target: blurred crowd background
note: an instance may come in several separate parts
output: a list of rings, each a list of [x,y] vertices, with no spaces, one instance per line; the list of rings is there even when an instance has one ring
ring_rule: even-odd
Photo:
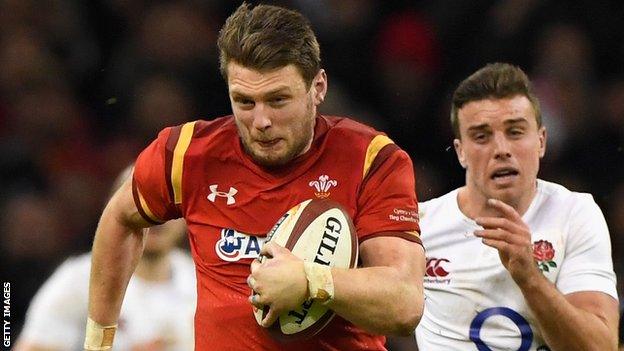
[[[16,337],[29,300],[48,275],[66,256],[87,251],[113,179],[163,127],[197,119],[209,119],[231,113],[225,84],[219,74],[216,40],[220,26],[241,1],[225,0],[155,1],[143,0],[0,0],[0,237],[0,271],[3,281],[12,282],[12,332]],[[547,155],[542,163],[541,178],[559,182],[574,190],[591,192],[605,213],[611,232],[620,296],[624,297],[624,65],[624,3],[619,1],[477,0],[384,1],[380,0],[292,0],[267,2],[298,9],[310,19],[321,43],[323,66],[329,75],[329,94],[321,112],[351,116],[383,130],[412,156],[416,169],[419,200],[434,198],[462,184],[463,172],[455,160],[449,116],[450,95],[460,80],[488,62],[507,61],[523,67],[534,83],[548,131]]]

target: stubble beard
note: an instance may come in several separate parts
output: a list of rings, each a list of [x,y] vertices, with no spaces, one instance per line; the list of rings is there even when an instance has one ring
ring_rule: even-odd
[[[251,157],[256,164],[269,169],[273,168],[277,168],[285,165],[293,160],[301,154],[311,142],[314,132],[315,114],[310,101],[306,109],[306,117],[295,127],[293,135],[302,134],[299,138],[289,139],[294,144],[285,146],[289,149],[282,155],[262,154],[257,153],[250,145],[251,141],[251,137],[248,132],[246,137],[241,131],[243,127],[236,120],[240,140],[245,152]]]

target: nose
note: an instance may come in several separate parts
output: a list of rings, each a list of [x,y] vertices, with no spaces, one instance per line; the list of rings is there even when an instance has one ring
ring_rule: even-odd
[[[272,121],[271,121],[269,109],[268,110],[267,106],[261,103],[257,103],[253,110],[253,119],[252,124],[253,128],[263,131],[271,127]]]
[[[509,141],[503,133],[496,133],[494,136],[494,157],[497,159],[505,159],[511,157],[511,150]]]

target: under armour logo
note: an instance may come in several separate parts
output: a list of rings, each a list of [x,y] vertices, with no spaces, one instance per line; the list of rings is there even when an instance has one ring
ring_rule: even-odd
[[[227,192],[218,191],[218,184],[214,184],[209,186],[209,188],[211,192],[207,197],[208,201],[215,202],[216,196],[228,198],[227,199],[226,205],[231,205],[235,203],[236,202],[234,196],[236,193],[237,195],[238,190],[232,187],[230,187],[229,192],[225,193]]]

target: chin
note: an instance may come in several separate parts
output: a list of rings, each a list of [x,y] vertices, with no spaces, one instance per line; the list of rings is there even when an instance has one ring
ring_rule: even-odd
[[[256,163],[261,166],[269,168],[282,166],[286,164],[293,159],[285,155],[259,155],[255,153],[252,153],[251,156]]]
[[[249,150],[248,148],[248,153],[257,164],[264,167],[269,168],[281,167],[287,164],[296,158],[298,153],[299,153],[297,148],[284,149],[283,148],[278,150],[272,150],[269,152],[257,152],[253,149]]]
[[[491,191],[490,197],[504,202],[505,203],[512,206],[519,200],[520,196],[520,194],[514,189],[504,189],[500,190],[496,190],[492,192]]]

